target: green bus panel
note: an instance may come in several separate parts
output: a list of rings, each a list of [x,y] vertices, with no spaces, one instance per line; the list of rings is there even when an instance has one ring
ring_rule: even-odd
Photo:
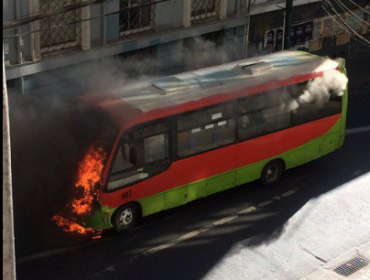
[[[141,204],[143,212],[142,211],[142,215],[143,217],[160,211],[164,210],[164,193],[160,193],[155,195],[154,195],[143,198],[139,200],[140,205]]]
[[[267,162],[266,160],[265,160],[239,168],[236,172],[236,185],[240,185],[246,183],[259,179],[261,172],[264,166]]]
[[[200,181],[193,183],[192,183],[188,185],[187,202],[189,202],[206,196],[207,193],[206,192],[207,181],[205,180],[200,180]]]
[[[319,156],[322,156],[334,151],[335,150],[338,148],[339,144],[339,133],[337,132],[329,134],[325,136],[324,136],[320,144],[319,145]]]
[[[224,173],[220,175],[215,176],[207,180],[207,195],[209,195],[224,190],[234,187],[236,185],[235,178],[236,172],[234,169],[233,171]]]
[[[168,209],[185,204],[188,191],[188,187],[187,185],[185,186],[168,191],[164,193],[164,199],[165,209]]]
[[[285,163],[285,169],[288,169],[304,164],[306,159],[306,146],[304,146],[292,150],[288,152],[287,152],[280,156],[284,161]]]

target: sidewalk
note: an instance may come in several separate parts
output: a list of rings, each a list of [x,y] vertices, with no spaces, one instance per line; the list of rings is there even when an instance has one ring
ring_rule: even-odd
[[[359,265],[356,269],[352,264],[366,264],[366,260],[370,261],[370,241],[368,241],[347,252],[342,254],[307,276],[300,279],[301,280],[340,280],[344,279],[355,280],[370,280],[370,263],[368,262],[366,266]],[[365,262],[360,261],[348,263],[351,260],[356,257],[359,257],[365,260]],[[341,274],[336,272],[335,269],[343,274]]]
[[[287,221],[281,233],[277,238],[254,247],[248,246],[248,239],[234,245],[221,261],[203,278],[207,280],[230,279],[237,280],[241,279],[256,280],[335,280],[345,279],[370,280],[370,263],[349,276],[343,276],[334,271],[335,268],[350,261],[353,257],[357,255],[370,262],[370,173],[366,173],[336,188],[331,191],[309,201],[293,216]]]

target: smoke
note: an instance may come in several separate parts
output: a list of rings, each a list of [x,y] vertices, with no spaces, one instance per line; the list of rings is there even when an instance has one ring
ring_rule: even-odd
[[[297,100],[299,104],[303,104],[313,102],[320,103],[324,103],[328,101],[331,95],[338,96],[342,96],[344,91],[346,88],[348,82],[348,78],[343,74],[336,70],[332,70],[324,73],[324,75],[313,80],[309,82],[306,90],[304,90],[303,94],[299,96],[298,100]]]
[[[109,120],[105,114],[96,109],[80,103],[71,97],[59,97],[52,95],[42,97],[22,95],[23,96],[10,96],[9,103],[12,167],[13,192],[16,251],[18,257],[69,245],[78,240],[73,240],[54,224],[51,219],[54,214],[67,212],[65,205],[73,199],[76,195],[75,181],[78,168],[77,164],[90,146],[102,132]]]
[[[243,58],[240,53],[237,48],[237,44],[230,44],[221,46],[217,46],[216,42],[205,40],[199,37],[194,37],[190,44],[184,48],[183,53],[184,71],[188,71],[222,64]]]

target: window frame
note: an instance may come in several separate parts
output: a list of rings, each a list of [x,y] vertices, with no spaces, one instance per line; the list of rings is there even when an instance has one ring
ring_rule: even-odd
[[[176,127],[174,132],[175,132],[175,141],[177,145],[176,146],[175,157],[176,155],[176,160],[182,160],[190,157],[199,155],[204,153],[209,152],[235,144],[238,142],[237,134],[238,128],[237,118],[236,111],[235,109],[237,104],[237,100],[235,99],[233,100],[219,103],[193,110],[182,113],[175,116],[175,123]],[[230,143],[224,145],[218,146],[214,148],[202,151],[189,155],[183,156],[179,156],[178,143],[178,118],[181,116],[189,115],[193,113],[201,112],[207,110],[219,107],[225,106],[226,105],[231,105],[233,109],[232,116],[231,120],[232,119],[233,119],[235,123],[234,136],[234,141]]]
[[[40,20],[30,23],[30,41],[31,57],[32,61],[38,61],[46,57],[57,55],[58,53],[79,47],[83,50],[89,49],[91,45],[90,38],[90,26],[89,21],[83,21],[90,17],[90,7],[79,8],[79,11],[75,19],[79,22],[76,25],[76,33],[75,40],[66,47],[64,43],[58,43],[54,45],[50,46],[41,46],[41,34],[42,30],[40,30],[41,22]],[[41,13],[41,5],[40,0],[29,0],[29,14]]]
[[[122,133],[119,140],[113,155],[111,163],[109,169],[107,178],[106,183],[104,187],[104,192],[109,193],[115,192],[141,182],[148,179],[153,177],[163,172],[169,168],[173,162],[172,157],[173,142],[172,137],[172,127],[173,127],[171,118],[163,118],[143,123],[136,125]],[[127,141],[133,141],[133,135],[134,131],[147,127],[161,123],[165,123],[168,122],[168,130],[148,136],[149,137],[158,135],[168,133],[168,155],[166,158],[154,161],[148,164],[132,165],[132,167],[119,171],[112,173],[115,161],[121,146],[123,144]],[[154,167],[158,166],[160,171],[153,175],[122,186],[115,189],[109,190],[108,187],[109,181],[111,177],[147,167]],[[146,136],[141,139],[147,138]]]
[[[120,11],[119,15],[119,37],[121,38],[130,35],[134,34],[138,34],[142,32],[153,30],[155,26],[155,14],[153,19],[152,14],[155,13],[155,6],[152,2],[152,0],[149,0],[150,4],[142,4],[136,5],[139,6],[146,5],[150,5],[150,15],[149,13],[150,20],[150,24],[147,26],[137,27],[139,28],[128,29],[124,31],[121,31],[121,15],[120,17],[121,11]],[[129,1],[128,7],[121,7],[121,3],[119,3],[119,9],[126,9],[124,8],[132,9],[130,8],[137,6],[135,5],[131,4],[133,3],[131,2],[135,0],[127,0]],[[142,21],[142,8],[138,7],[140,8],[133,8],[139,10],[140,16],[138,17],[140,22]],[[126,13],[130,13],[130,11],[125,11]]]
[[[241,117],[245,115],[249,115],[255,113],[263,112],[265,110],[269,109],[276,108],[276,106],[271,107],[267,107],[260,109],[255,110],[251,110],[250,112],[243,114],[241,114],[240,106],[241,102],[246,100],[265,96],[269,94],[273,94],[268,91],[264,91],[254,95],[238,98],[237,116],[238,126],[237,133],[238,131],[238,140],[241,142],[247,141],[253,139],[273,133],[293,127],[293,113],[292,109],[289,113],[290,117],[289,125],[275,130],[270,131],[266,133],[263,133],[259,135],[247,138],[242,139],[240,134],[241,124]],[[280,90],[288,87],[289,86],[286,86],[282,87],[275,88],[272,90]],[[289,91],[288,94],[290,95]]]

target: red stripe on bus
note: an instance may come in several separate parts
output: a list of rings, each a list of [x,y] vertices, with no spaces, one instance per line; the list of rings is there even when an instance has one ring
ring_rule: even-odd
[[[178,187],[195,181],[203,179],[256,162],[273,157],[305,144],[310,140],[324,135],[339,119],[341,114],[332,116],[263,136],[211,151],[173,162],[169,169],[151,178],[127,188],[122,189],[111,193],[101,193],[101,197],[102,205],[109,205],[110,208],[118,207],[124,202],[121,197],[121,194],[131,190],[132,195],[130,200],[136,200]]]

